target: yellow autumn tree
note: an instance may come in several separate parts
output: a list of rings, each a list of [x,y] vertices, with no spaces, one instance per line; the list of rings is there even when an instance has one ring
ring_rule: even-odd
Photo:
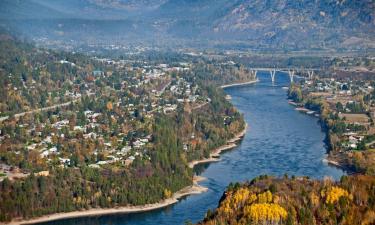
[[[172,192],[168,189],[164,189],[164,190],[163,194],[165,199],[172,197]]]
[[[248,198],[250,194],[250,191],[246,188],[241,188],[236,192],[235,193],[233,197],[233,206],[238,207],[244,203]]]
[[[268,222],[277,223],[282,220],[286,219],[287,215],[287,212],[284,208],[277,204],[273,203],[256,203],[251,205],[244,208],[244,215],[252,220],[252,221],[257,222]]]
[[[333,187],[327,192],[326,197],[326,203],[328,203],[332,204],[336,202],[341,198],[339,197],[346,197],[351,198],[348,192],[348,191],[345,190],[339,187]]]
[[[233,209],[231,207],[231,198],[232,197],[228,196],[221,202],[220,208],[219,206],[218,211],[221,214],[230,215],[233,211]]]
[[[259,194],[258,195],[258,202],[261,203],[268,203],[272,202],[272,193],[270,191],[266,191],[266,192]]]
[[[227,193],[227,196],[223,202],[222,202],[220,207],[218,211],[224,214],[231,214],[235,208],[236,209],[237,209],[244,206],[245,204],[249,204],[253,202],[257,199],[256,195],[250,192],[248,188],[241,188],[237,190],[234,193],[232,192]]]

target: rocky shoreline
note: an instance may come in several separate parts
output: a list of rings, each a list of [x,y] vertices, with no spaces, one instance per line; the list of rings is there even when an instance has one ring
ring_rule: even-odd
[[[355,174],[359,173],[354,166],[350,162],[350,157],[343,153],[334,153],[330,152],[325,159],[326,162],[331,165],[339,168],[343,170],[349,174]]]
[[[235,137],[234,137],[229,140],[228,140],[226,144],[217,148],[212,151],[209,158],[202,159],[200,160],[196,160],[192,161],[188,164],[190,168],[192,168],[196,165],[203,163],[215,162],[220,161],[220,153],[226,150],[228,150],[236,147],[238,141],[241,140],[246,133],[247,129],[247,124],[245,124],[245,128],[240,132],[235,135]]]

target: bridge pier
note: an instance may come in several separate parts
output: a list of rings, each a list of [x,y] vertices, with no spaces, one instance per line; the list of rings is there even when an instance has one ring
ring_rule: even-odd
[[[271,76],[272,83],[276,82],[275,81],[276,70],[274,69],[269,71]]]
[[[293,70],[289,70],[288,72],[290,80],[290,83],[293,83],[294,81],[294,77],[295,71]]]
[[[253,76],[255,80],[257,78],[257,74],[258,70],[251,70],[251,73]]]
[[[308,71],[308,76],[309,80],[312,80],[314,75],[314,71],[312,70],[310,71]]]

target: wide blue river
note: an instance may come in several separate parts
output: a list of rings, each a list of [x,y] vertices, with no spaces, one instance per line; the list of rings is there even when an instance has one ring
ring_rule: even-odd
[[[255,177],[262,174],[269,174],[277,176],[281,176],[285,174],[300,176],[308,176],[321,179],[326,176],[338,179],[345,173],[341,170],[330,166],[323,162],[326,152],[324,140],[325,136],[318,123],[318,119],[295,111],[293,107],[287,103],[286,92],[282,87],[290,85],[287,74],[277,73],[275,85],[271,84],[269,73],[258,73],[259,83],[247,86],[227,88],[226,92],[232,96],[232,102],[244,115],[245,119],[249,126],[246,135],[238,147],[221,155],[221,161],[209,164],[201,165],[195,168],[197,173],[208,178],[200,184],[209,188],[207,192],[197,195],[188,196],[177,203],[166,208],[143,213],[127,214],[118,214],[114,215],[62,220],[53,222],[45,223],[51,225],[61,224],[66,225],[80,224],[89,225],[145,225],[184,224],[188,221],[195,223],[203,218],[207,210],[215,208],[227,185],[231,182],[250,180]]]

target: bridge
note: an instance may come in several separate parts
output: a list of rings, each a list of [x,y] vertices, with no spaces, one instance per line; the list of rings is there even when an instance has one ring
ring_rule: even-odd
[[[271,78],[272,83],[276,82],[275,81],[276,74],[279,72],[283,73],[287,73],[289,76],[290,82],[292,83],[294,82],[294,78],[297,76],[296,73],[303,75],[302,78],[311,80],[314,79],[314,75],[315,71],[319,71],[322,69],[315,69],[309,68],[311,69],[301,68],[296,68],[290,67],[292,68],[250,68],[250,71],[252,75],[256,78],[258,71],[269,71]]]

